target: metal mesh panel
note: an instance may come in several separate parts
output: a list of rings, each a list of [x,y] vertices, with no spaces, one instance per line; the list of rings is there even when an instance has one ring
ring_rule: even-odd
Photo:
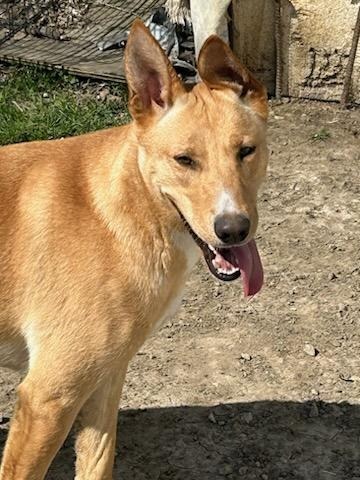
[[[107,36],[116,35],[127,30],[136,17],[145,18],[152,9],[163,4],[165,0],[93,0],[86,3],[85,0],[66,0],[62,1],[54,0],[0,0],[0,60],[7,60],[18,61],[22,63],[35,64],[64,69],[73,73],[107,79],[124,80],[122,61],[123,52],[119,50],[100,52],[96,45],[98,40]]]
[[[45,18],[49,15],[47,13],[49,9],[51,1],[49,0],[43,0],[39,2],[28,0],[0,0],[0,42],[4,42],[21,31],[26,31],[36,25],[42,17]]]

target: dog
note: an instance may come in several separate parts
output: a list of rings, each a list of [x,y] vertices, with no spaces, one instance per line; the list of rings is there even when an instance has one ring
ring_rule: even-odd
[[[266,140],[267,98],[265,88],[241,65],[228,46],[219,37],[211,36],[203,45],[198,61],[201,81],[190,88],[182,84],[161,48],[141,21],[137,19],[132,27],[125,53],[125,68],[129,91],[129,109],[133,119],[130,124],[72,138],[4,146],[0,150],[0,359],[2,365],[27,371],[18,389],[18,399],[4,451],[0,476],[1,480],[39,480],[44,478],[51,462],[77,418],[76,459],[76,480],[106,480],[112,477],[118,406],[128,363],[151,332],[173,315],[179,305],[186,280],[192,268],[202,254],[211,273],[220,280],[229,281],[242,277],[244,295],[255,295],[263,284],[263,272],[254,237],[258,221],[256,202],[258,189],[265,176],[268,157]]]

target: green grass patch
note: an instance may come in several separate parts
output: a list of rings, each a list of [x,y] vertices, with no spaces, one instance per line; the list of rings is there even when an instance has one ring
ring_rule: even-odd
[[[75,135],[108,127],[123,124],[129,121],[129,116],[126,105],[127,100],[126,89],[118,84],[102,84],[91,81],[84,81],[60,71],[51,71],[37,67],[18,67],[11,68],[1,77],[0,86],[0,145],[25,141],[58,138]]]
[[[311,137],[313,141],[325,141],[331,137],[331,135],[329,131],[326,128],[322,127],[319,131],[315,132]]]

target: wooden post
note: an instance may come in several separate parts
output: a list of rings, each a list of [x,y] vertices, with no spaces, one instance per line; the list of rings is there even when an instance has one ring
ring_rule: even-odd
[[[282,46],[281,23],[281,15],[282,11],[281,0],[275,0],[275,35],[276,65],[275,88],[275,95],[276,99],[281,99],[282,93]]]
[[[346,106],[349,101],[349,97],[353,70],[357,49],[359,41],[360,33],[360,6],[358,10],[357,19],[355,25],[349,57],[346,69],[344,83],[344,87],[341,98],[340,102],[342,106]]]

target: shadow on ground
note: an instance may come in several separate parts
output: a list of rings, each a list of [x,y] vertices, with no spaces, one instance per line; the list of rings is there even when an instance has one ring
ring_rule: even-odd
[[[311,401],[303,403],[292,402],[260,401],[251,403],[224,404],[211,407],[180,407],[121,411],[119,420],[117,453],[114,476],[114,480],[216,480],[220,479],[253,480],[360,480],[360,406],[343,403],[330,403]],[[73,442],[70,438],[59,453],[47,477],[51,480],[63,480],[73,478],[73,465],[74,459]]]

